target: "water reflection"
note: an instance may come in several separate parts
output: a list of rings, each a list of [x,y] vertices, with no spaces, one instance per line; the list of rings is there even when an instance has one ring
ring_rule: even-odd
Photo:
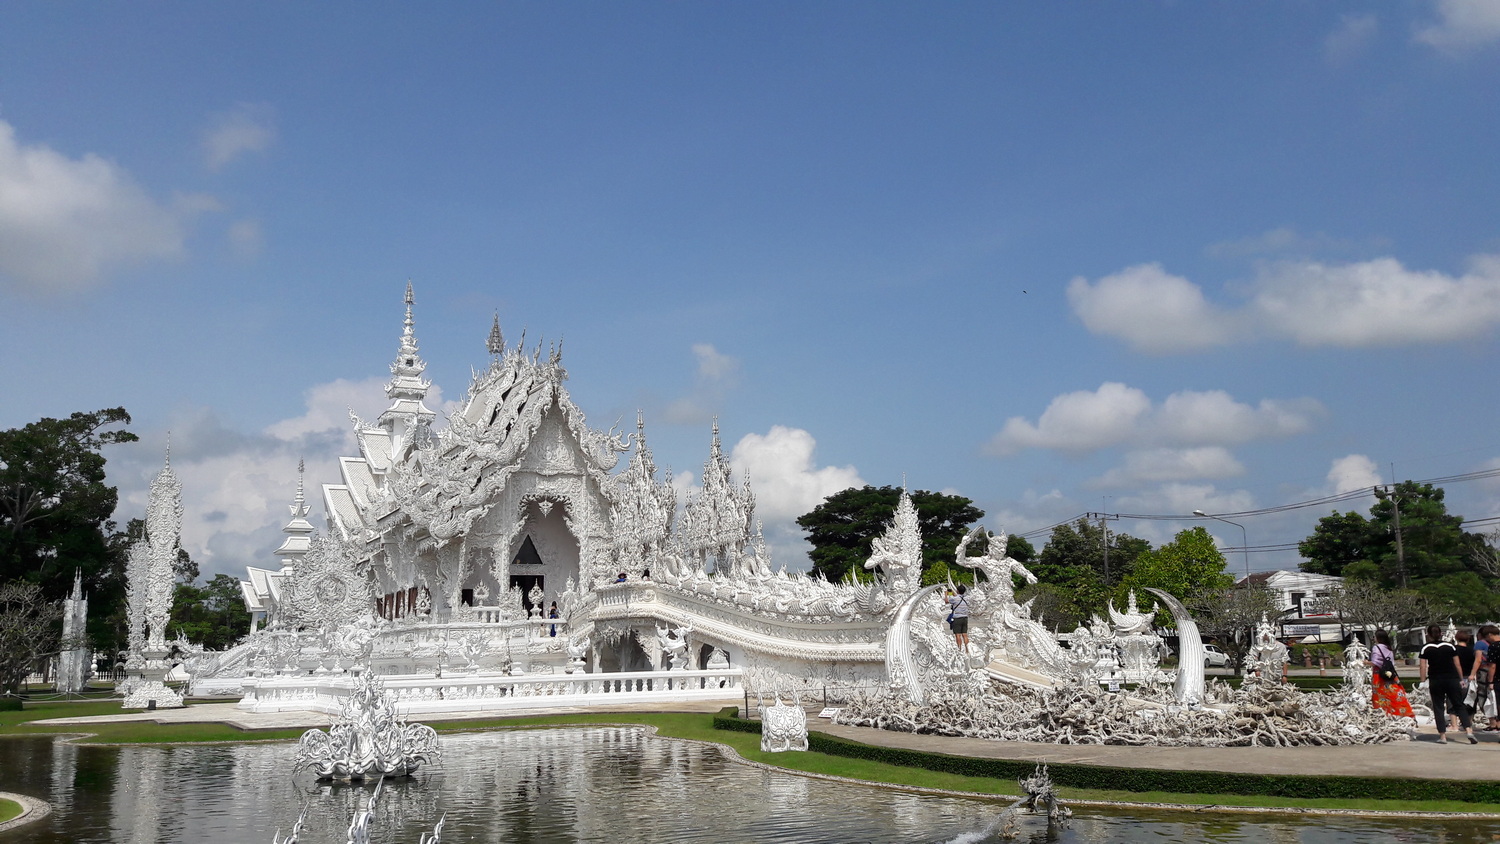
[[[445,840],[455,842],[735,844],[739,842],[828,842],[946,842],[976,844],[1003,804],[987,801],[939,797],[815,780],[734,764],[715,748],[651,738],[638,728],[593,728],[500,732],[444,737],[444,759],[411,781],[388,784],[372,823],[378,842],[414,842],[446,811]],[[0,741],[0,788],[48,798],[57,808],[51,819],[9,834],[5,841],[44,844],[63,842],[197,842],[259,844],[290,828],[303,804],[311,804],[303,843],[344,842],[347,822],[368,789],[319,785],[308,776],[290,777],[293,744],[120,748],[78,747],[46,739],[18,738]],[[1068,828],[1049,833],[1041,818],[1022,818],[1018,842],[1253,842],[1257,844],[1345,844],[1349,842],[1488,842],[1500,835],[1500,824],[1411,822],[1094,811],[1081,808]]]

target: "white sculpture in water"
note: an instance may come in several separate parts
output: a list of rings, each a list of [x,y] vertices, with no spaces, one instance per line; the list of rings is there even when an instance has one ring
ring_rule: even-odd
[[[413,774],[424,762],[436,760],[440,755],[437,733],[430,727],[420,724],[409,724],[397,714],[394,701],[374,674],[366,670],[356,682],[337,721],[326,731],[315,729],[305,732],[299,742],[294,770],[312,769],[320,780],[348,781]]]
[[[771,706],[767,707],[762,698],[759,703],[762,730],[761,750],[765,752],[782,752],[792,750],[806,751],[808,747],[808,734],[806,713],[794,692],[790,704],[783,704],[778,693],[774,698]]]
[[[145,523],[145,536],[135,542],[130,549],[127,567],[127,613],[130,650],[126,665],[129,675],[125,684],[124,708],[172,708],[184,706],[181,695],[165,685],[164,678],[170,670],[166,632],[171,613],[174,588],[173,564],[177,559],[183,510],[181,502],[181,484],[170,468],[170,445],[163,469],[151,483]]]

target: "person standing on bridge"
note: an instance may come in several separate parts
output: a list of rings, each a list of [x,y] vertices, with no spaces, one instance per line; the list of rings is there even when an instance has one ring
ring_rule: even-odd
[[[948,596],[948,602],[950,609],[948,620],[951,629],[955,636],[956,643],[961,653],[967,654],[969,641],[968,632],[968,626],[970,611],[966,597],[966,585],[960,583],[957,587],[957,594]]]

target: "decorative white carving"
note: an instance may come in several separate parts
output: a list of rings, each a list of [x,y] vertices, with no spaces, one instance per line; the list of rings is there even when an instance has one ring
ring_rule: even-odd
[[[311,768],[319,778],[346,781],[378,777],[405,776],[415,772],[423,763],[441,757],[437,734],[432,728],[421,724],[409,724],[397,714],[395,701],[375,675],[367,671],[360,676],[345,702],[339,718],[327,731],[313,729],[304,733],[299,742],[294,770]]]
[[[374,595],[365,570],[366,565],[355,547],[333,535],[323,535],[313,539],[309,551],[285,582],[278,623],[285,627],[333,631],[345,623],[373,613]]]
[[[759,699],[759,710],[761,721],[761,750],[765,752],[806,751],[808,747],[808,734],[806,713],[794,692],[790,704],[783,704],[779,694],[774,697],[772,705],[767,707],[763,699]]]
[[[125,708],[174,708],[183,706],[182,696],[162,682],[171,667],[167,662],[166,628],[170,618],[174,588],[173,563],[177,560],[182,516],[181,484],[170,468],[170,444],[163,468],[150,485],[144,536],[131,547],[127,567],[127,614],[130,624],[130,652],[126,664],[131,673],[123,690]]]

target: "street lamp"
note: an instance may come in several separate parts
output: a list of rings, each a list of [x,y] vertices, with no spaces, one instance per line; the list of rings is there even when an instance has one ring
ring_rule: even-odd
[[[1218,516],[1208,514],[1201,510],[1194,510],[1193,515],[1201,517],[1213,519],[1233,525],[1240,528],[1242,532],[1242,552],[1244,556],[1245,571],[1247,580],[1250,575],[1250,567],[1248,553],[1248,540],[1246,530],[1244,526],[1240,524]]]

